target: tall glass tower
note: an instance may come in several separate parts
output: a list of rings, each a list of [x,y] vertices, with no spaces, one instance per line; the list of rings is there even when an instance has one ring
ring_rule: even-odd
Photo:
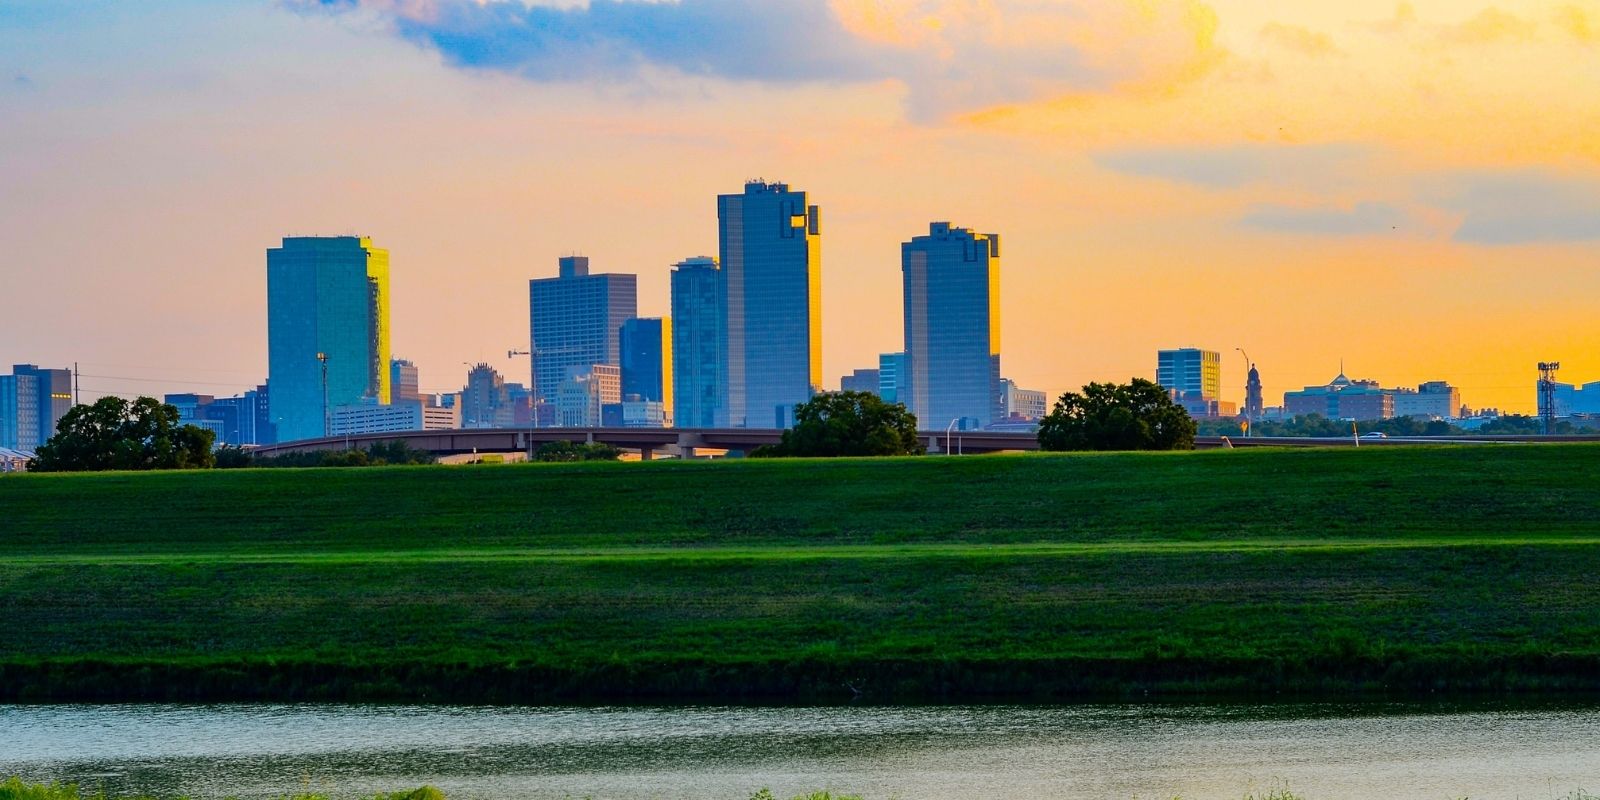
[[[278,442],[325,436],[331,408],[367,400],[385,404],[391,400],[389,251],[373,247],[369,238],[344,236],[340,237],[285,237],[281,247],[267,250],[269,381],[269,416],[277,428]]]
[[[1001,416],[999,305],[999,270],[1000,240],[997,234],[981,234],[943,222],[931,223],[929,233],[902,244],[905,349],[904,372],[897,376],[897,399],[916,415],[920,430],[942,430],[953,423],[960,430],[979,430]]]
[[[670,411],[673,391],[671,350],[672,346],[671,319],[657,317],[653,318],[636,318],[625,321],[620,330],[621,378],[621,395],[625,399],[633,395],[644,401],[662,402]]]
[[[811,398],[821,387],[820,288],[820,225],[817,205],[808,205],[806,193],[793,191],[785,183],[747,182],[742,193],[718,196],[719,240],[725,325],[726,399],[728,422],[733,427],[767,428],[792,426],[794,406]]]
[[[625,321],[637,315],[637,278],[630,274],[590,274],[587,256],[560,257],[558,277],[530,280],[530,318],[534,402],[555,403],[557,390],[572,368],[583,369],[595,365],[620,366],[619,332]]]
[[[671,276],[672,323],[671,328],[672,347],[673,420],[676,427],[702,428],[727,427],[725,337],[720,268],[716,259],[702,256],[688,259],[676,265]]]

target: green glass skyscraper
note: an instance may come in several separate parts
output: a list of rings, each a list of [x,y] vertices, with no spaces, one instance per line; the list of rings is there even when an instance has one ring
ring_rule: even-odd
[[[277,428],[278,442],[325,436],[331,408],[365,401],[390,402],[389,251],[373,247],[369,238],[345,237],[285,237],[281,247],[267,250],[269,378],[269,416]]]

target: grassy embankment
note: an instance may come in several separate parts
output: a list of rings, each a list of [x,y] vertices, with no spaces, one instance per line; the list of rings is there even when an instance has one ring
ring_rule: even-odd
[[[986,457],[817,462],[773,461],[31,476],[0,478],[0,699],[374,699],[491,702],[609,699],[832,700],[1050,699],[1190,694],[1322,694],[1600,691],[1600,447],[1572,445],[1210,452],[1185,454]]]

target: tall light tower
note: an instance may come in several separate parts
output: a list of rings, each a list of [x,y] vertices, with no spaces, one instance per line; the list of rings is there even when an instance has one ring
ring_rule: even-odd
[[[328,357],[325,352],[317,352],[316,357],[320,364],[324,423],[323,437],[331,436],[331,420],[329,404],[327,368]]]
[[[1540,411],[1543,422],[1544,435],[1549,435],[1553,433],[1556,418],[1555,399],[1555,372],[1559,370],[1560,366],[1559,362],[1541,362],[1537,364],[1540,372],[1540,378],[1538,386]]]

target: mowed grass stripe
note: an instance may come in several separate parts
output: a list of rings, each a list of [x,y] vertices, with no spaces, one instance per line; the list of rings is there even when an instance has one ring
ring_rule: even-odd
[[[88,553],[544,549],[1100,542],[1498,537],[1589,537],[1600,531],[1600,445],[1230,451],[1177,454],[1103,454],[825,461],[762,461],[333,470],[253,470],[233,472],[8,477],[0,481],[0,556]]]
[[[865,545],[742,548],[724,547],[652,549],[648,548],[517,550],[513,549],[318,552],[298,553],[199,552],[195,553],[26,555],[6,558],[8,566],[64,564],[143,565],[186,564],[321,564],[503,562],[757,561],[924,559],[1001,559],[1031,557],[1064,557],[1197,552],[1226,553],[1271,551],[1338,552],[1448,548],[1524,547],[1592,548],[1600,545],[1600,537],[1520,538],[1483,538],[1459,537],[1430,539],[1317,541],[1271,541],[1056,543],[972,545],[955,544]]]

